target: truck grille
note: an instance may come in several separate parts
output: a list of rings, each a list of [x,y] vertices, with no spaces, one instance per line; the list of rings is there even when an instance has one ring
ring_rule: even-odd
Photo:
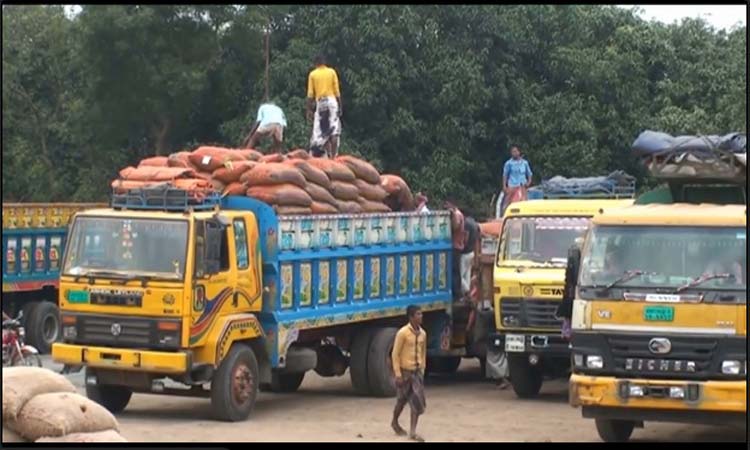
[[[649,349],[649,343],[654,336],[608,336],[607,340],[617,369],[623,370],[630,374],[640,374],[650,376],[661,374],[668,376],[672,376],[676,374],[692,374],[699,375],[710,371],[713,356],[718,346],[718,341],[713,338],[690,337],[686,338],[669,338],[671,349],[668,353],[662,355],[652,353]]]
[[[77,335],[74,341],[79,344],[92,345],[100,345],[112,347],[127,348],[178,348],[180,343],[180,333],[179,328],[175,331],[163,331],[158,329],[157,320],[148,318],[138,318],[82,314],[77,316]]]
[[[554,317],[560,301],[552,300],[522,299],[516,299],[510,298],[501,300],[501,320],[507,317],[516,317],[518,321],[518,327],[541,328],[550,328],[559,329],[562,321]]]
[[[142,295],[121,295],[98,293],[91,293],[90,303],[96,305],[116,306],[137,307],[142,307]]]

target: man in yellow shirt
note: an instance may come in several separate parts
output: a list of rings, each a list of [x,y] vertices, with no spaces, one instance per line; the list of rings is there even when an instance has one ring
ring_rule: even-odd
[[[426,363],[427,336],[425,330],[421,328],[422,320],[422,312],[418,306],[410,305],[407,309],[407,317],[410,322],[397,332],[392,353],[392,361],[398,394],[391,425],[397,435],[406,435],[405,431],[398,422],[399,417],[408,402],[411,410],[411,416],[409,438],[423,443],[423,438],[416,434],[416,429],[418,418],[426,410],[426,401],[424,391],[424,374]]]
[[[341,131],[341,98],[338,75],[334,69],[326,66],[324,57],[319,55],[314,58],[315,69],[311,71],[308,77],[307,99],[307,120],[309,121],[314,118],[313,125],[313,130],[310,142],[310,149],[313,157],[322,157],[325,150],[330,158],[337,157],[339,138]]]

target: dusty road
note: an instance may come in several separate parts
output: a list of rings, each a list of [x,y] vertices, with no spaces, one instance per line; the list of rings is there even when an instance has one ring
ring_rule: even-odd
[[[359,398],[354,395],[348,377],[322,379],[310,371],[298,393],[283,395],[261,393],[251,420],[239,423],[225,423],[209,420],[209,400],[135,394],[125,412],[118,415],[123,435],[130,441],[139,442],[326,441],[395,441],[403,439],[394,435],[388,426],[394,400]],[[570,441],[599,441],[593,421],[581,418],[580,411],[567,405],[566,383],[547,383],[539,399],[528,401],[518,400],[511,390],[498,390],[494,384],[480,381],[478,365],[474,360],[464,360],[458,374],[450,378],[429,378],[427,386],[427,411],[420,423],[420,431],[427,441],[536,441],[547,442]],[[645,428],[635,430],[633,441],[678,441],[685,442],[746,441],[744,430],[686,425],[647,423]],[[83,390],[83,376],[79,373],[70,377]],[[408,425],[408,414],[403,414],[402,425]]]

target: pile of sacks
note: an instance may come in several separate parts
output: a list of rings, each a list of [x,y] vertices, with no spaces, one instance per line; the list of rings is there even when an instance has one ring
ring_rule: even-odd
[[[36,367],[3,367],[2,372],[2,443],[35,442],[67,442],[71,443],[92,442],[128,442],[118,433],[119,427],[113,415],[101,405],[78,394],[71,382],[64,377],[50,370]]]
[[[179,152],[166,157],[153,157],[142,160],[138,167],[129,167],[120,171],[118,180],[113,181],[112,186],[116,193],[123,193],[130,189],[153,186],[166,183],[199,196],[215,190],[225,195],[246,195],[269,204],[281,215],[381,213],[395,211],[413,211],[415,207],[414,197],[409,187],[403,179],[395,175],[382,175],[368,162],[352,156],[340,156],[335,159],[311,158],[307,151],[300,149],[283,154],[264,155],[253,149],[231,149],[220,147],[202,146],[191,152]]]

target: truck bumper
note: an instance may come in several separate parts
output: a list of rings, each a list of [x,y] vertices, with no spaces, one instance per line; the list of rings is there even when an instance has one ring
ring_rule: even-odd
[[[191,366],[190,354],[183,352],[162,352],[85,346],[55,343],[52,348],[52,357],[55,362],[71,365],[84,365],[95,368],[149,372],[164,374],[185,374]]]
[[[570,404],[575,407],[582,406],[583,417],[641,421],[656,421],[711,424],[716,423],[745,424],[747,405],[747,381],[695,381],[628,379],[573,374],[570,379],[569,392]]]
[[[571,351],[569,347],[569,342],[562,337],[559,333],[545,333],[511,332],[494,333],[489,336],[489,348],[493,348],[495,352],[530,354],[537,354],[541,356],[569,359]]]

